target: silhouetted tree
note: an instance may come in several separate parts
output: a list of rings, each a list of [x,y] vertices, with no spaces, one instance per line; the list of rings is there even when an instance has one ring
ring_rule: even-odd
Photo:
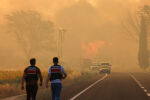
[[[22,47],[24,51],[25,55],[26,54],[28,60],[31,56],[32,56],[38,52],[42,51],[40,50],[45,50],[50,51],[54,50],[55,47],[54,42],[54,26],[52,22],[50,21],[43,20],[41,16],[38,12],[32,11],[16,11],[6,16],[8,28],[9,30],[8,32],[15,34],[18,41]]]
[[[148,50],[148,44],[147,40],[148,42],[147,37],[148,34],[147,33],[147,28],[145,24],[145,21],[143,16],[141,16],[141,31],[139,35],[140,39],[139,40],[139,47],[138,58],[139,64],[143,69],[144,67],[144,69],[149,67],[149,63]]]
[[[138,41],[139,45],[138,60],[139,64],[141,68],[145,69],[149,67],[149,57],[148,44],[149,46],[148,41],[148,28],[150,25],[150,6],[146,5],[143,6],[143,8],[142,6],[138,12],[138,14],[141,16],[134,16],[134,17],[130,14],[128,14],[128,24],[126,25],[123,23],[122,22],[123,27],[130,36],[137,41]]]

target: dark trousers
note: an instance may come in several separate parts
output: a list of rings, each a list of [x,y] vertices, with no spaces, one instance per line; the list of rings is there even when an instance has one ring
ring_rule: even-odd
[[[36,100],[36,96],[38,88],[38,85],[28,85],[26,86],[27,100],[31,100],[32,97],[32,100]]]
[[[60,100],[60,95],[62,86],[61,83],[53,83],[51,84],[52,96],[52,100]]]

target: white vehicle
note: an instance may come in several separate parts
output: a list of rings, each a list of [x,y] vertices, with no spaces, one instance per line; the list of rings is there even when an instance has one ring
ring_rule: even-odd
[[[97,65],[93,65],[89,67],[91,68],[89,69],[93,70],[97,70],[101,67]]]
[[[108,63],[101,63],[99,70],[100,73],[106,73],[110,74],[111,72],[111,67],[109,66],[112,66]]]

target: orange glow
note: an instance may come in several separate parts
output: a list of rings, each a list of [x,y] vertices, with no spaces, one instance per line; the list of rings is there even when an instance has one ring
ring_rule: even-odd
[[[112,46],[113,45],[110,41],[110,43],[108,43],[108,46]]]
[[[92,56],[94,56],[98,54],[99,53],[99,49],[104,45],[104,41],[98,40],[100,41],[90,42],[86,45],[85,43],[82,43],[83,56],[87,57]]]

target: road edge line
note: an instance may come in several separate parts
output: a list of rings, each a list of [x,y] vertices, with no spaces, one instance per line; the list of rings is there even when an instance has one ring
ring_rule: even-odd
[[[76,95],[69,99],[70,100],[74,100],[79,96],[82,94],[95,85],[106,78],[108,75],[106,73],[103,77],[92,84],[80,92],[76,94]]]
[[[131,77],[137,84],[146,94],[149,98],[150,96],[150,92],[149,94],[146,88],[145,90],[145,87],[139,82],[141,81],[138,81],[135,77],[135,76],[130,73],[129,74]]]
[[[1,99],[0,100],[12,100],[10,99],[14,98],[14,100],[16,100],[16,99],[27,95],[25,94],[21,94],[19,95],[8,97]]]

